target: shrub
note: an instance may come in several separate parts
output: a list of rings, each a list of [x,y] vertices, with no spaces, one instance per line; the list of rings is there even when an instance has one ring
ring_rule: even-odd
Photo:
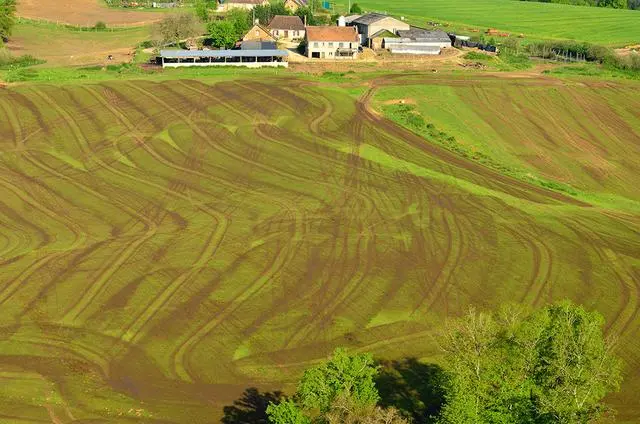
[[[107,25],[106,23],[102,21],[98,21],[94,26],[94,29],[98,31],[103,31],[107,29]]]

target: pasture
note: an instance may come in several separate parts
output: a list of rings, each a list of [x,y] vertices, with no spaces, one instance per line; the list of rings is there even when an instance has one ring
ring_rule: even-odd
[[[511,32],[515,35],[522,33],[529,38],[572,39],[605,45],[618,46],[640,42],[640,12],[632,10],[620,10],[603,8],[508,0],[458,0],[454,2],[445,0],[432,0],[427,2],[420,0],[405,0],[394,2],[382,0],[363,0],[358,2],[362,8],[368,11],[379,11],[407,17],[414,25],[423,26],[430,20],[450,23],[460,27],[467,25],[483,29],[494,28]],[[343,0],[338,3],[346,9],[347,2]]]
[[[392,84],[409,84],[412,80],[381,78],[357,102],[351,94],[364,87],[273,76],[208,84],[200,81],[117,81],[83,85],[22,85],[0,90],[0,388],[0,418],[14,422],[61,422],[96,419],[152,423],[210,423],[248,386],[289,390],[304,368],[340,345],[388,358],[415,357],[437,362],[439,353],[432,337],[446,317],[462,313],[471,304],[484,308],[513,300],[535,306],[567,297],[605,314],[608,334],[620,336],[620,354],[627,365],[623,391],[609,399],[624,421],[640,418],[640,316],[640,214],[590,203],[513,179],[450,153],[372,112],[368,106],[396,98]],[[595,133],[580,143],[573,138],[557,160],[568,164],[568,149],[591,145],[622,156],[624,139],[638,146],[637,97],[619,96],[620,84],[612,82],[600,90],[547,78],[508,79],[486,76],[473,79],[420,75],[421,87],[407,91],[423,98],[468,95],[457,103],[482,104],[485,95],[531,102],[536,92],[547,106],[561,110],[569,97],[577,113],[592,117],[591,101],[612,106],[582,131]],[[614,170],[611,182],[588,180],[588,172],[570,168],[565,175],[549,166],[549,175],[576,178],[588,192],[603,190],[637,199],[640,185],[633,168]],[[548,140],[532,139],[517,147],[520,135],[494,127],[501,158],[524,161],[524,150],[550,149]],[[548,118],[548,133],[575,132],[577,123]],[[618,168],[634,166],[634,159],[605,158]],[[480,115],[482,128],[493,125],[490,117]],[[488,136],[477,141],[483,149],[492,142]],[[508,107],[501,112],[511,116],[521,111]],[[547,170],[535,161],[532,171]],[[425,114],[435,109],[418,105]]]
[[[27,54],[47,61],[46,66],[60,66],[105,65],[112,63],[130,62],[135,46],[139,43],[150,38],[150,27],[139,27],[123,28],[112,31],[104,31],[96,32],[75,30],[53,24],[23,20],[16,25],[8,45],[12,53],[16,55],[23,55]],[[113,61],[106,61],[109,55],[113,55]]]

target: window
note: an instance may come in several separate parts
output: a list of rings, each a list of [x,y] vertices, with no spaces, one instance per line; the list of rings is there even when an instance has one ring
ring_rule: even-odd
[[[330,42],[328,43],[329,47],[334,47],[334,43],[332,42]]]
[[[258,37],[259,35],[259,30],[256,30],[255,32],[255,36]]]
[[[318,42],[314,42],[313,45],[314,48],[318,48],[319,47]]]
[[[342,42],[339,43],[339,48],[343,48],[344,47],[344,43]]]
[[[333,52],[329,52],[329,56],[333,56]]]

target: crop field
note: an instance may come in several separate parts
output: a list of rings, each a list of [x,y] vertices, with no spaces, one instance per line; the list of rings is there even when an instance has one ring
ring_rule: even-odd
[[[19,0],[18,5],[18,15],[25,18],[57,22],[90,27],[100,20],[108,25],[144,25],[152,23],[162,18],[162,13],[142,11],[134,11],[110,9],[100,0]]]
[[[537,305],[567,297],[605,314],[608,334],[620,337],[620,353],[627,366],[623,391],[609,399],[624,421],[640,418],[640,315],[640,213],[585,201],[510,178],[441,149],[370,110],[369,104],[393,99],[391,84],[408,84],[402,78],[353,88],[337,82],[298,80],[289,76],[207,84],[199,81],[119,81],[80,85],[19,85],[0,91],[0,420],[21,423],[108,419],[119,422],[210,423],[247,387],[289,390],[304,368],[340,345],[388,358],[414,357],[437,362],[439,354],[433,337],[445,317],[462,313],[471,304],[484,308],[511,301]],[[595,94],[589,85],[560,87],[555,79],[498,80],[489,76],[472,80],[423,74],[422,85],[490,92],[498,82],[517,100],[537,91],[550,104],[572,95],[580,113],[588,114]],[[618,83],[609,83],[598,100],[613,105],[595,125],[615,139],[610,154],[621,157],[624,139],[638,152],[638,97],[620,96]],[[601,186],[625,197],[638,199],[638,174],[621,168],[634,164],[616,157],[614,181]],[[571,169],[570,176],[584,180],[585,190],[600,190],[585,171]],[[550,118],[550,133],[576,130]],[[501,146],[514,139],[495,128]],[[607,144],[595,134],[583,143]],[[502,113],[518,115],[517,109],[505,108]],[[521,148],[535,150],[531,139]],[[570,161],[563,149],[562,164]]]
[[[573,39],[606,45],[620,45],[637,43],[640,38],[640,12],[632,10],[624,10],[508,0],[458,0],[454,1],[440,0],[425,1],[421,0],[404,0],[393,2],[381,0],[365,0],[357,2],[366,10],[386,12],[409,18],[418,26],[424,26],[428,20],[443,21],[460,25],[469,25],[484,28],[495,28],[512,32],[516,35],[522,33],[528,37],[542,38]],[[339,4],[346,6],[347,2],[343,0]]]

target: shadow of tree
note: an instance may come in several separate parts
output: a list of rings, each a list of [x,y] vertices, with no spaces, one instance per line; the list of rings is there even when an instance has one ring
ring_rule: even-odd
[[[262,393],[256,388],[248,388],[243,393],[241,397],[233,402],[233,405],[223,407],[224,416],[221,421],[224,424],[269,424],[266,412],[267,407],[271,402],[276,403],[283,399],[283,393],[279,391]]]
[[[444,402],[447,380],[446,374],[442,368],[433,364],[425,364],[412,357],[400,360],[386,361],[379,361],[380,370],[376,383],[381,399],[379,403],[384,407],[394,407],[407,417],[412,419],[412,424],[434,424]]]

